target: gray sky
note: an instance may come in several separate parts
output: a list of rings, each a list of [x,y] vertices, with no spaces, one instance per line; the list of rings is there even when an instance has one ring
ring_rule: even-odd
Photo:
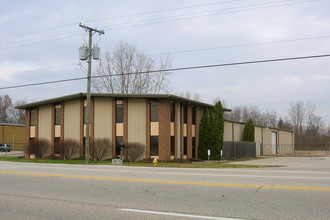
[[[172,68],[289,57],[330,54],[330,1],[326,0],[175,0],[156,1],[152,0],[70,1],[41,1],[0,0],[0,47],[2,58],[0,62],[0,87],[79,77],[85,76],[79,66],[78,51],[80,46],[88,41],[88,35],[79,27],[79,23],[105,30],[105,35],[94,35],[93,42],[98,44],[103,53],[110,51],[121,41],[136,44],[139,50],[149,55],[168,54],[172,57]],[[216,96],[225,100],[228,108],[243,105],[256,105],[263,111],[275,110],[279,116],[285,117],[291,102],[300,101],[314,103],[317,108],[317,115],[322,117],[326,124],[330,123],[330,101],[329,97],[330,87],[330,57],[323,58],[225,67],[173,72],[169,78],[170,94],[188,90],[200,94],[203,102],[211,103]],[[86,80],[72,82],[14,89],[0,90],[0,95],[8,94],[15,100],[26,98],[31,102],[86,91]],[[93,63],[94,70],[98,63]]]

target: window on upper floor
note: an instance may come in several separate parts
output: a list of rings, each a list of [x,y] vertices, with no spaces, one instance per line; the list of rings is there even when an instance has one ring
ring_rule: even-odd
[[[30,126],[35,126],[36,116],[36,110],[35,109],[31,109],[30,112]]]
[[[158,122],[159,118],[158,120],[158,100],[153,99],[151,100],[150,101],[150,122]]]
[[[185,103],[183,106],[183,116],[184,124],[187,124],[187,106]]]
[[[123,107],[123,100],[118,100],[120,99],[116,100],[116,123],[123,123],[123,115],[124,117],[123,109],[124,105]]]
[[[54,118],[55,116],[54,121],[55,125],[60,125],[61,121],[61,106],[56,105],[55,108],[55,113]]]
[[[171,108],[170,106],[171,110],[171,122],[175,122],[175,102],[171,102]]]
[[[194,105],[192,108],[192,124],[195,125],[196,123],[196,108]]]

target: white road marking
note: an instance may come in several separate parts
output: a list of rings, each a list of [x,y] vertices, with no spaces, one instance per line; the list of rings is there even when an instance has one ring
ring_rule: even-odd
[[[189,218],[204,219],[221,220],[237,220],[239,219],[229,218],[217,217],[209,216],[193,215],[177,213],[168,212],[164,212],[152,211],[146,210],[128,209],[118,209],[122,211],[132,212],[143,213],[147,214],[162,215],[168,216],[183,217]]]

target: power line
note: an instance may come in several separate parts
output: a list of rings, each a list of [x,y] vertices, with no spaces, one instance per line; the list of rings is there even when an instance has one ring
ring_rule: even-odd
[[[196,49],[190,50],[185,50],[168,52],[162,53],[148,54],[148,56],[155,56],[168,55],[186,53],[197,52],[215,50],[244,47],[261,45],[272,44],[290,42],[319,39],[326,38],[330,38],[330,35],[325,35],[323,36],[308,37],[300,38],[289,39],[285,40],[273,41],[260,42],[247,44],[241,44],[224,46],[205,48]],[[59,68],[72,66],[75,65],[80,65],[82,64],[71,63],[73,64],[69,64],[58,66],[46,67],[38,69],[31,70],[18,72],[10,73],[13,74],[18,74],[28,72],[32,72],[44,70],[53,69]]]
[[[296,2],[283,4],[273,5],[279,3],[283,2],[294,1],[295,0],[283,0],[277,1],[267,3],[247,5],[243,6],[229,8],[216,10],[212,10],[200,12],[168,17],[162,18],[157,18],[152,21],[148,22],[149,20],[140,21],[136,22],[129,22],[117,24],[107,25],[102,27],[111,27],[103,30],[110,30],[128,28],[146,25],[161,23],[169,22],[173,21],[184,20],[212,15],[226,14],[231,13],[235,13],[245,11],[256,10],[264,8],[269,8],[282,6],[299,4],[317,1],[320,0],[308,0],[301,2]],[[1,48],[0,49],[3,50],[25,46],[31,45],[39,43],[52,41],[71,37],[80,36],[80,35],[72,35],[60,37],[55,38],[48,40],[41,41],[37,41],[29,43],[24,44],[25,41],[19,41],[23,44]],[[32,41],[36,39],[41,39],[44,37],[36,37],[38,38],[33,38],[26,41]],[[62,33],[59,35],[64,35],[77,32],[70,32]],[[55,37],[59,34],[55,35],[45,36],[48,38],[53,36]],[[267,5],[262,7],[256,7],[254,6]],[[236,10],[240,8],[247,8],[245,9]],[[146,12],[149,13],[156,13],[154,12]],[[172,10],[178,10],[177,8]],[[206,13],[210,11],[212,13]],[[129,17],[129,15],[123,17]],[[16,44],[15,42],[10,44]],[[182,7],[185,8],[190,8],[188,7]],[[163,11],[168,11],[166,10],[160,10]],[[140,13],[141,15],[145,13]],[[7,42],[6,46],[9,44]],[[255,8],[248,8],[253,7]],[[192,7],[194,6],[189,6]],[[172,9],[167,9],[170,10]],[[123,16],[118,16],[121,17]]]
[[[206,65],[194,66],[186,67],[174,68],[155,70],[138,72],[134,72],[121,74],[106,75],[96,76],[91,76],[91,78],[109,77],[113,77],[125,75],[133,75],[150,73],[165,72],[170,72],[186,70],[200,69],[209,68],[223,67],[228,66],[245,65],[262,63],[279,62],[296,60],[309,59],[322,58],[326,57],[330,57],[330,54],[323,54],[321,55],[302,56],[296,57],[289,57],[285,58],[269,59],[262,60],[248,61],[237,62],[218,64]],[[75,78],[59,80],[44,82],[20,85],[13,86],[1,87],[0,90],[18,88],[34,86],[49,84],[59,83],[71,81],[75,81],[80,80],[87,79],[87,77],[77,77],[79,78]]]
[[[152,11],[148,11],[139,13],[124,15],[114,17],[100,18],[92,19],[90,20],[82,21],[82,23],[94,22],[97,21],[110,20],[120,18],[130,17],[148,14],[153,14],[163,12],[173,11],[178,10],[190,8],[204,7],[206,6],[217,5],[226,3],[230,3],[240,1],[242,0],[228,0],[226,1],[217,2],[211,3],[203,4],[180,7],[167,9]],[[49,28],[37,31],[25,33],[20,35],[11,37],[10,39],[14,38],[18,38],[23,36],[32,35],[38,33],[46,32],[48,31],[62,29],[63,27],[76,26],[76,25],[78,22],[74,23],[71,23],[64,25],[51,28]],[[0,41],[6,40],[10,38],[1,38]]]
[[[164,55],[177,54],[195,52],[206,51],[215,50],[232,48],[243,47],[253,46],[260,45],[272,44],[289,42],[302,41],[306,40],[310,40],[326,38],[330,38],[330,35],[325,35],[323,36],[310,37],[300,38],[290,39],[284,40],[272,41],[268,41],[256,43],[242,44],[234,45],[222,46],[216,47],[204,48],[189,50],[175,51],[162,53],[154,54],[149,54],[149,56],[155,56]]]

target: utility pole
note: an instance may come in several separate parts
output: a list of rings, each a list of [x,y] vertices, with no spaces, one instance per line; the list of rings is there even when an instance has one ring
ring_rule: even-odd
[[[91,74],[91,67],[92,61],[91,63],[92,55],[92,37],[93,33],[105,34],[103,30],[99,30],[83,25],[80,22],[79,27],[86,29],[84,30],[89,32],[89,38],[88,57],[88,67],[87,86],[87,99],[86,126],[86,132],[85,151],[85,161],[87,165],[89,162],[89,158],[90,140],[89,128],[90,122],[90,102],[91,98],[90,94]]]

